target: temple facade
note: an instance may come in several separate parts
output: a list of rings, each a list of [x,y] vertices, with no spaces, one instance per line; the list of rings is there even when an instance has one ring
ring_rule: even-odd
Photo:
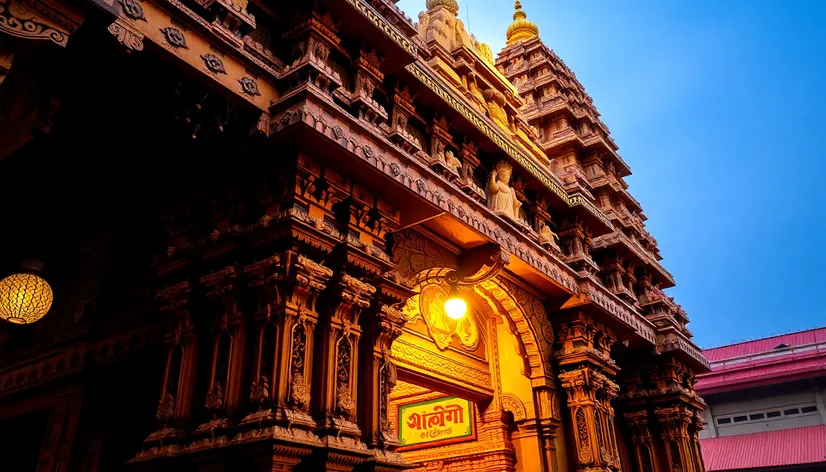
[[[55,303],[43,320],[25,326],[0,321],[0,452],[14,471],[471,471],[486,472],[583,471],[704,472],[698,437],[705,404],[694,390],[696,375],[708,371],[708,362],[692,342],[685,311],[662,291],[674,284],[624,178],[631,173],[589,96],[568,67],[542,40],[518,0],[504,50],[496,54],[464,28],[457,0],[428,0],[415,23],[390,0],[0,0],[0,190],[6,203],[0,275],[12,273],[26,257],[41,260]],[[462,313],[446,310],[448,300],[462,302]]]

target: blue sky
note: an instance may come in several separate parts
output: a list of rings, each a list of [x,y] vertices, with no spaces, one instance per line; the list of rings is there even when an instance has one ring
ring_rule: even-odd
[[[826,1],[782,0],[667,0],[522,0],[524,11],[540,28],[540,37],[572,68],[589,93],[634,173],[628,180],[631,191],[644,207],[650,232],[658,239],[665,265],[675,276],[678,286],[668,291],[688,312],[697,344],[708,347],[826,324],[826,171]],[[496,54],[504,45],[504,33],[511,20],[513,3],[506,0],[460,0],[461,18],[478,39],[488,43]],[[400,0],[399,5],[415,21],[426,0]]]

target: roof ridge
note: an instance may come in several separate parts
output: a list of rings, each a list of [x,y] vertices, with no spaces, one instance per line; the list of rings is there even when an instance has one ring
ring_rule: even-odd
[[[826,328],[826,324],[821,326],[795,331],[790,331],[754,339],[736,342],[702,349],[703,351],[707,351],[740,345],[745,344],[753,343],[758,341],[762,341],[789,335],[802,333],[824,329]]]

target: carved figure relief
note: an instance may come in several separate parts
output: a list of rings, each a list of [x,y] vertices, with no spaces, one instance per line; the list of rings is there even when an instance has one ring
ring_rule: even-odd
[[[504,108],[505,104],[505,98],[502,93],[494,89],[486,89],[483,93],[490,117],[497,124],[504,129],[509,129],[509,121],[507,113]]]
[[[450,346],[452,339],[456,338],[462,347],[472,351],[476,349],[481,338],[479,329],[473,316],[466,316],[460,320],[454,320],[448,317],[443,308],[448,295],[446,288],[438,284],[431,284],[423,287],[419,296],[411,299],[404,311],[410,318],[411,322],[417,319],[422,319],[426,325],[430,336],[440,350],[445,350]]]
[[[450,149],[445,152],[445,161],[448,168],[453,172],[458,174],[462,168],[462,163],[455,155]]]
[[[513,188],[509,185],[512,173],[512,166],[504,160],[498,162],[490,176],[487,187],[487,207],[498,215],[507,217],[516,222],[519,222],[519,211],[522,204],[518,199]]]
[[[204,403],[205,408],[211,411],[219,410],[223,406],[224,400],[224,391],[223,387],[220,382],[217,382],[209,392],[206,397],[205,404]]]
[[[270,392],[270,388],[268,378],[262,375],[257,380],[252,383],[250,391],[250,401],[260,406],[258,407],[263,407],[265,403],[269,400]]]
[[[539,243],[544,247],[549,247],[553,249],[557,252],[562,252],[558,244],[559,237],[556,233],[552,231],[548,225],[542,222],[542,226],[539,232]]]

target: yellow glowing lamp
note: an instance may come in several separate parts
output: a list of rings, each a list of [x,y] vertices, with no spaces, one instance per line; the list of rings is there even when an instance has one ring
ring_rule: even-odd
[[[467,303],[461,296],[457,288],[453,286],[444,304],[445,311],[448,317],[455,320],[459,320],[466,316],[467,310]]]
[[[53,291],[47,282],[38,275],[42,270],[42,263],[35,261],[26,261],[23,265],[24,272],[11,275],[0,281],[0,318],[9,322],[19,324],[29,324],[37,321],[45,316],[51,307],[53,300]]]

